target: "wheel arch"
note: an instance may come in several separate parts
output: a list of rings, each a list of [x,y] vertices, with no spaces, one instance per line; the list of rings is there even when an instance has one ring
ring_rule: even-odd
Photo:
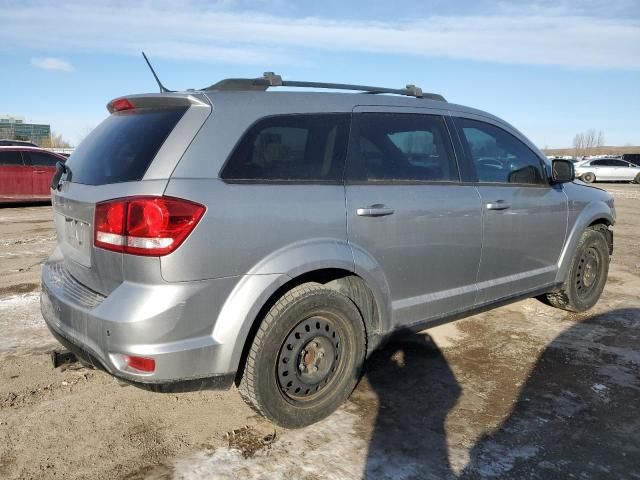
[[[592,202],[583,210],[575,221],[569,233],[558,262],[558,272],[556,278],[556,283],[562,283],[565,279],[568,273],[574,253],[580,240],[580,238],[585,229],[590,228],[596,228],[604,232],[609,246],[610,254],[613,250],[613,235],[609,227],[615,223],[615,220],[608,205],[603,202]]]
[[[381,317],[380,299],[376,298],[374,292],[361,277],[357,275],[351,270],[338,267],[326,267],[328,268],[313,269],[299,273],[296,277],[287,276],[285,282],[277,282],[266,297],[260,301],[259,308],[255,309],[255,313],[246,319],[248,326],[245,335],[237,339],[235,357],[236,371],[235,380],[237,386],[240,382],[245,362],[257,331],[263,318],[271,308],[285,293],[298,286],[309,282],[318,283],[342,293],[353,301],[363,318],[367,343],[367,356],[379,344],[382,334],[384,321]]]

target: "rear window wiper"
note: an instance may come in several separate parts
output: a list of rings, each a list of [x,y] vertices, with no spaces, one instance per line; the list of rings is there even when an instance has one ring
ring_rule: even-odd
[[[59,190],[62,184],[62,176],[65,175],[64,181],[70,181],[72,176],[70,168],[62,161],[58,161],[56,164],[56,172],[53,177],[51,183],[51,189],[55,190]]]

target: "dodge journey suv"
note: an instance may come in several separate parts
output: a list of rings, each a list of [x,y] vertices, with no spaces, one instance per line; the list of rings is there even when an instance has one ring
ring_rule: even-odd
[[[257,411],[281,426],[300,427],[324,418],[345,401],[357,383],[367,356],[395,331],[420,329],[528,297],[536,297],[556,307],[578,312],[592,308],[605,286],[613,244],[614,202],[608,193],[575,180],[572,163],[562,160],[549,161],[528,139],[506,122],[488,113],[454,104],[411,85],[399,90],[363,86],[286,81],[271,73],[256,79],[227,79],[202,90],[126,96],[108,103],[109,115],[59,167],[51,185],[58,246],[43,267],[41,309],[52,334],[83,360],[125,381],[161,391],[229,387],[235,383],[244,399]],[[279,86],[333,89],[328,91],[272,91]]]

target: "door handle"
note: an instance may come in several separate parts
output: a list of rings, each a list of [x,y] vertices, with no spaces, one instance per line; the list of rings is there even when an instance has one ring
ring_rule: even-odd
[[[45,170],[34,170],[34,173],[39,174],[44,174],[48,172]]]
[[[489,210],[505,210],[510,208],[511,206],[510,204],[503,200],[497,200],[493,202],[491,202],[486,204],[486,209]]]
[[[376,204],[365,208],[358,208],[355,213],[359,216],[378,217],[390,215],[394,214],[394,209],[388,208],[383,205]]]

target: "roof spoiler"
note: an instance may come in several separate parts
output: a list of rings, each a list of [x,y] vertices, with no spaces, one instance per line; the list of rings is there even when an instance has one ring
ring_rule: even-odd
[[[114,99],[109,102],[106,107],[110,113],[127,110],[136,109],[156,109],[167,108],[188,107],[194,105],[207,105],[206,101],[202,100],[201,98],[197,98],[197,92],[193,92],[193,94],[175,93],[148,94],[136,95],[130,95]]]
[[[423,93],[422,89],[414,85],[410,84],[403,89],[398,89],[360,85],[302,81],[295,81],[283,80],[281,76],[271,72],[265,72],[262,77],[252,79],[240,78],[225,79],[218,82],[203,89],[203,91],[265,91],[271,87],[281,87],[320,88],[325,89],[359,91],[368,94],[393,94],[442,101],[446,101],[442,95],[431,93]]]

